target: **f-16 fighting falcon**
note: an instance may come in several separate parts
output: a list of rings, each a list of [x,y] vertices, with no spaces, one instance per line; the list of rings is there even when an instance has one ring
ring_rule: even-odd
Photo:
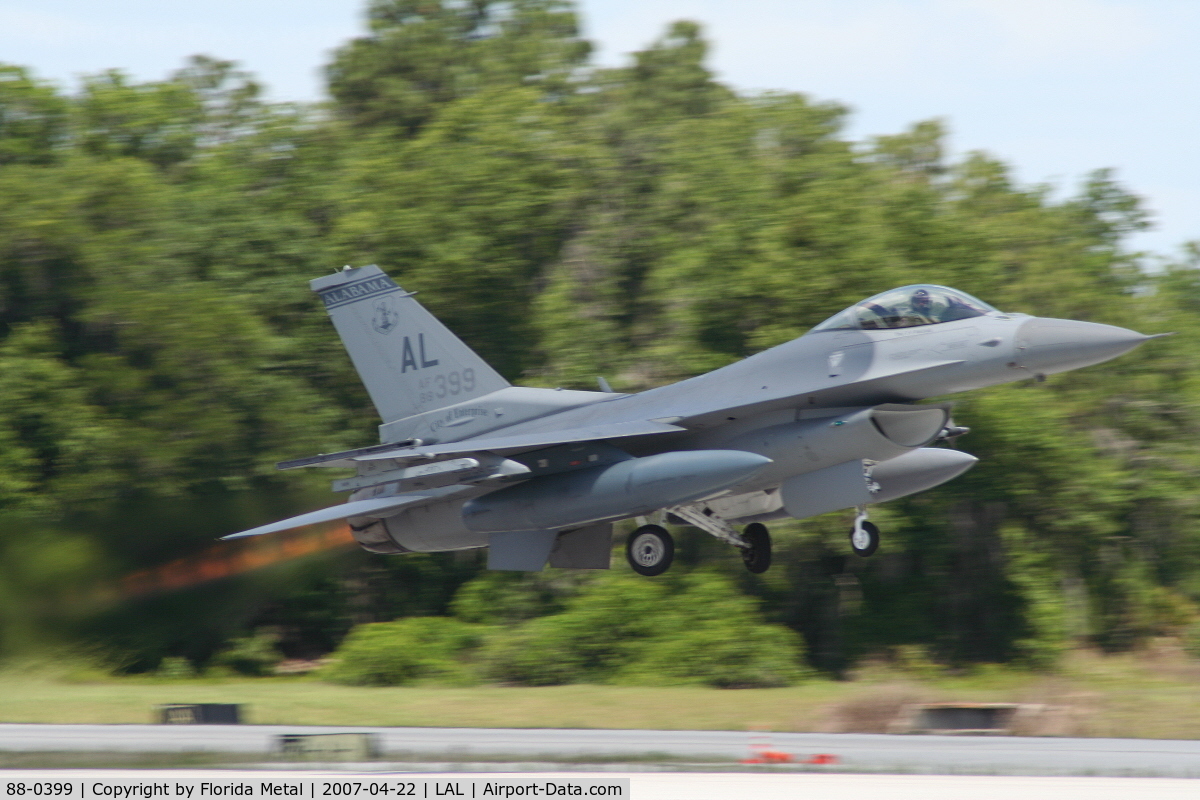
[[[951,421],[949,403],[915,404],[923,399],[1076,369],[1113,359],[1153,337],[1110,325],[1002,312],[962,292],[936,285],[913,285],[886,291],[839,312],[799,338],[698,377],[635,394],[613,393],[602,378],[597,392],[513,386],[375,265],[344,270],[312,281],[382,419],[379,445],[279,463],[279,469],[314,467],[354,468],[357,476],[333,481],[334,491],[351,493],[346,503],[224,537],[245,537],[345,518],[362,548],[384,554],[487,548],[490,569],[536,571],[549,566],[582,569],[609,568],[614,521],[642,518],[625,545],[629,565],[641,575],[659,575],[671,566],[675,545],[664,524],[695,526],[738,548],[749,571],[764,572],[772,561],[768,521],[856,508],[849,545],[858,556],[870,556],[879,546],[880,532],[868,519],[868,507],[940,485],[969,469],[977,460],[965,452],[935,445],[967,432]]]

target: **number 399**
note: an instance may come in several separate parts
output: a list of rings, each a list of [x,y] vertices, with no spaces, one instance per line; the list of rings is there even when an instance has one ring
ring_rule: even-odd
[[[435,376],[433,380],[433,396],[437,399],[442,399],[448,396],[455,396],[465,391],[472,391],[475,387],[475,376],[473,368],[467,368],[460,371],[453,371]]]

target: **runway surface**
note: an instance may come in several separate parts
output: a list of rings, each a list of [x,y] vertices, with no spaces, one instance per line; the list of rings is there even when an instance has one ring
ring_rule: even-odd
[[[838,769],[860,772],[962,773],[1012,775],[1090,775],[1200,777],[1200,740],[1028,738],[1016,737],[780,733],[768,734],[720,731],[591,730],[218,725],[90,725],[0,724],[0,751],[80,751],[273,753],[279,735],[353,732],[377,734],[386,757],[461,762],[501,757],[527,761],[572,759],[737,761],[749,756],[754,745],[764,745],[802,760],[821,753],[836,756]]]

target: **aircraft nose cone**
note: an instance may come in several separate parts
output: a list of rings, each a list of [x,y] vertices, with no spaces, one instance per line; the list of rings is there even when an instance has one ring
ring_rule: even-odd
[[[1015,358],[1018,365],[1036,373],[1051,374],[1093,365],[1115,358],[1131,350],[1152,337],[1122,327],[1081,321],[1047,318],[1033,318],[1024,323],[1018,331]]]

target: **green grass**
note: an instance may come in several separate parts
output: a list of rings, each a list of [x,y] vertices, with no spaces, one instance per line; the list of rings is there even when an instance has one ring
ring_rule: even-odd
[[[460,687],[428,686],[372,688],[329,685],[306,677],[162,679],[158,678],[86,676],[46,667],[13,669],[0,674],[0,722],[73,723],[146,723],[155,721],[153,708],[160,703],[244,703],[247,722],[259,724],[550,728],[638,728],[801,731],[883,731],[903,703],[949,701],[1049,703],[1066,709],[1043,734],[1200,739],[1200,663],[1165,645],[1143,653],[1104,657],[1085,652],[1071,654],[1055,674],[1035,674],[988,666],[960,676],[932,675],[923,669],[921,677],[882,667],[867,667],[851,681],[814,680],[789,688],[722,690],[688,687],[564,686],[535,688],[492,686]]]

